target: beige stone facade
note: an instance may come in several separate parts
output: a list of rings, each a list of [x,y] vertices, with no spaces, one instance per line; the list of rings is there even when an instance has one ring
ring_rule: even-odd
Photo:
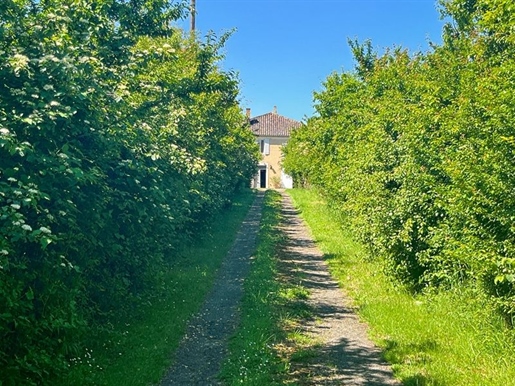
[[[282,170],[282,158],[283,156],[282,147],[287,143],[288,137],[274,137],[268,138],[262,137],[258,137],[257,142],[260,147],[262,158],[258,166],[259,171],[255,179],[254,187],[269,188],[283,188],[290,187],[285,181],[285,175]]]
[[[283,172],[282,168],[283,148],[286,144],[293,129],[300,126],[299,122],[290,119],[279,115],[274,108],[274,112],[253,118],[250,118],[250,123],[251,129],[256,137],[262,158],[258,165],[258,172],[251,182],[251,186],[255,188],[291,188],[293,184],[292,178]],[[246,114],[250,115],[248,109]]]

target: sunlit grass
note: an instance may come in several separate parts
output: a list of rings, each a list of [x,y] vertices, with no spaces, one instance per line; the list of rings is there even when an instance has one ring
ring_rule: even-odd
[[[213,283],[217,270],[232,244],[243,219],[247,212],[255,195],[248,192],[237,198],[234,204],[214,221],[210,230],[199,236],[197,242],[177,256],[163,276],[155,293],[142,298],[137,312],[132,318],[117,323],[106,332],[90,337],[91,347],[77,365],[72,367],[67,379],[63,380],[62,385],[129,386],[158,384],[171,364],[172,352],[177,348],[186,328],[187,321],[200,307]]]
[[[308,289],[300,285],[293,285],[295,286],[287,287],[283,288],[280,290],[278,295],[286,300],[304,299],[308,298],[310,293]]]
[[[277,247],[282,237],[276,228],[280,220],[280,195],[273,191],[266,191],[256,253],[252,262],[251,271],[244,284],[244,293],[241,309],[241,320],[239,328],[231,340],[229,347],[230,353],[222,368],[221,377],[227,385],[280,385],[280,374],[284,371],[284,367],[274,350],[274,345],[281,336],[281,332],[277,324],[277,296],[281,289],[280,285],[276,278],[277,268],[276,255]]]
[[[370,336],[384,351],[384,357],[393,364],[395,374],[405,385],[462,386],[515,385],[515,333],[505,327],[503,319],[496,314],[485,298],[472,288],[456,288],[452,291],[414,296],[388,280],[383,273],[380,261],[365,260],[362,247],[352,240],[348,230],[340,226],[325,203],[315,191],[294,189],[290,192],[296,206],[301,210],[303,218],[307,221],[319,246],[326,256],[332,274],[354,301],[360,315],[370,326]]]
[[[230,352],[221,373],[221,377],[227,385],[276,385],[291,384],[290,374],[296,363],[307,361],[315,356],[318,342],[304,331],[303,326],[307,320],[312,320],[314,316],[313,311],[306,301],[311,292],[301,284],[302,272],[297,270],[290,264],[282,260],[285,237],[279,227],[281,221],[280,206],[281,196],[276,192],[269,191],[265,197],[265,204],[256,255],[252,265],[251,272],[245,283],[244,289],[245,293],[241,308],[242,318],[240,327],[230,342]]]

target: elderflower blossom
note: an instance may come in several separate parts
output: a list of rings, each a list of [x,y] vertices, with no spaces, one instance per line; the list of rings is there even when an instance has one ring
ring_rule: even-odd
[[[30,60],[27,56],[20,54],[15,54],[15,55],[11,57],[9,62],[10,62],[11,67],[13,67],[16,74],[18,74],[20,70],[26,69],[28,66]]]
[[[50,234],[51,232],[51,230],[45,227],[40,227],[39,230],[43,233]]]

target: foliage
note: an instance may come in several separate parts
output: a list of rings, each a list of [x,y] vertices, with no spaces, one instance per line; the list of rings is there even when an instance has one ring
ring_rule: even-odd
[[[384,256],[386,270],[414,290],[436,287],[448,288],[469,281],[477,284],[503,312],[509,323],[515,312],[515,230],[512,225],[515,215],[513,157],[515,110],[513,86],[515,73],[515,41],[513,33],[515,22],[512,2],[483,0],[442,0],[442,13],[452,20],[444,27],[444,43],[427,53],[411,55],[401,49],[392,49],[379,56],[372,52],[368,42],[361,46],[355,42],[350,43],[357,62],[356,72],[330,75],[324,84],[325,90],[315,94],[317,114],[293,134],[287,148],[285,167],[294,178],[319,187],[338,212],[352,225],[354,232],[367,247],[371,257]]]
[[[171,18],[181,16],[181,5],[161,1],[75,0],[71,2],[54,1],[8,0],[0,5],[0,349],[1,384],[46,384],[68,366],[68,360],[81,351],[81,335],[104,324],[116,310],[129,310],[134,299],[151,288],[166,262],[173,258],[175,251],[197,232],[210,216],[229,202],[233,193],[247,183],[252,174],[256,157],[253,140],[237,104],[238,84],[233,74],[221,71],[217,66],[219,49],[226,38],[208,37],[207,42],[183,38],[180,31],[167,27]]]

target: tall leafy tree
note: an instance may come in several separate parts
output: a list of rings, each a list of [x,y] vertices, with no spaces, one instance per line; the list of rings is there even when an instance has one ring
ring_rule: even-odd
[[[307,183],[318,186],[353,227],[356,235],[369,246],[371,256],[382,258],[389,272],[413,289],[420,290],[429,286],[453,286],[465,282],[472,283],[489,296],[511,322],[515,309],[515,273],[513,235],[513,169],[514,120],[512,82],[515,71],[513,59],[515,19],[511,2],[483,0],[450,0],[441,2],[442,13],[450,19],[444,28],[442,46],[435,46],[429,53],[412,55],[396,48],[378,56],[372,52],[370,43],[349,42],[357,63],[355,73],[331,74],[324,84],[325,89],[316,95],[318,116],[310,119],[306,126],[296,131],[287,148],[286,168]]]
[[[127,311],[140,294],[153,289],[160,272],[181,245],[230,199],[235,190],[250,180],[256,159],[255,145],[237,103],[238,83],[232,74],[223,72],[217,65],[219,50],[224,40],[211,37],[205,42],[183,38],[181,32],[170,27],[170,20],[181,16],[181,4],[165,1],[11,0],[0,3],[0,310],[0,384],[51,384],[53,378],[68,367],[69,359],[81,352],[85,333],[109,320],[113,313]]]

